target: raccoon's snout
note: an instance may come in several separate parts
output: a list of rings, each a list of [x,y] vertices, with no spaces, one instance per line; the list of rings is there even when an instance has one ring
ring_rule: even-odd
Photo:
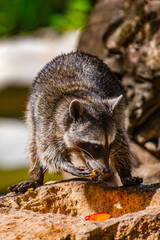
[[[106,168],[102,170],[102,173],[105,174],[110,174],[111,172],[110,168],[106,169],[108,168]]]
[[[102,161],[98,160],[92,159],[93,160],[86,161],[86,166],[91,169],[93,170],[95,169],[99,171],[100,173],[105,174],[110,174],[111,172],[110,168],[108,167],[110,166],[106,166],[102,163],[100,162]]]

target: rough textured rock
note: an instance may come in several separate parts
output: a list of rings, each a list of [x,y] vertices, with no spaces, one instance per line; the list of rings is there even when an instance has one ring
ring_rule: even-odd
[[[37,213],[27,210],[20,210],[4,208],[4,207],[0,209],[1,218],[0,219],[0,239],[10,240],[11,239],[22,239],[26,240],[31,239],[53,239],[57,240],[61,239],[65,240],[101,240],[122,239],[126,239],[130,240],[137,239],[144,239],[149,240],[151,239],[158,240],[160,236],[160,206],[156,206],[136,213],[128,214],[122,216],[122,217],[110,219],[104,222],[85,222],[81,219],[60,214],[47,213],[45,214]]]
[[[99,0],[95,6],[94,10],[89,20],[85,30],[81,36],[78,48],[86,52],[96,55],[105,61],[118,76],[126,88],[129,101],[128,110],[130,121],[130,133],[134,138],[138,142],[160,159],[160,76],[160,31],[159,27],[160,23],[160,1],[152,0],[154,1],[137,0],[133,1],[123,0],[110,0],[112,1]]]
[[[69,181],[51,182],[33,191],[27,192],[24,194],[19,194],[11,193],[0,197],[0,239],[77,239],[145,239],[159,239],[160,235],[160,184],[134,186],[132,187],[122,187],[116,188],[110,187],[106,184],[102,183],[98,184],[94,184],[89,180],[73,179]],[[83,220],[85,216],[99,211],[105,211],[110,213],[114,217],[104,222],[84,222]]]
[[[144,184],[148,184],[159,183],[160,181],[160,161],[149,152],[137,144],[133,142],[131,142],[131,147],[132,151],[137,158],[137,160],[135,164],[134,163],[135,167],[133,170],[133,175],[138,176],[143,178],[143,180]]]
[[[34,191],[29,191],[24,194],[18,195],[14,193],[10,193],[6,196],[2,197],[0,201],[1,206],[19,209],[26,209],[43,213],[51,212],[56,213],[74,216],[81,216],[85,217],[85,214],[92,214],[98,212],[106,212],[110,213],[113,217],[117,217],[127,213],[135,212],[143,209],[147,207],[152,202],[152,198],[155,193],[160,186],[160,184],[150,185],[142,185],[125,188],[126,187],[112,187],[105,183],[93,184],[90,180],[86,180],[72,179],[74,180],[69,180],[57,182],[53,182],[49,183],[44,186],[38,188]],[[154,195],[158,197],[160,195]]]

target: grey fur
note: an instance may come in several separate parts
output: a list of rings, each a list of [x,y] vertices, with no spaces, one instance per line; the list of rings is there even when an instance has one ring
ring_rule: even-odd
[[[31,179],[26,183],[21,183],[10,188],[11,191],[24,191],[31,186],[35,187],[42,184],[44,172],[48,169],[51,171],[58,170],[63,170],[77,176],[88,177],[93,175],[92,170],[97,169],[102,173],[105,168],[110,174],[102,174],[102,178],[106,180],[107,177],[113,173],[110,169],[111,164],[118,173],[122,181],[125,185],[130,184],[136,184],[142,182],[139,178],[135,178],[131,177],[131,160],[129,142],[125,127],[125,93],[123,87],[106,65],[96,57],[87,54],[80,51],[77,51],[66,55],[62,55],[54,59],[43,68],[34,81],[31,90],[27,105],[26,120],[31,132],[30,155],[30,167]],[[71,161],[73,152],[85,162],[88,169],[75,168]]]

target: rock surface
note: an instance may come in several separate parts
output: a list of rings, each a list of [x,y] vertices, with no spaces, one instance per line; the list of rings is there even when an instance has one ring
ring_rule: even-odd
[[[33,191],[26,192],[25,194],[19,194],[11,193],[0,197],[0,239],[77,239],[144,239],[159,239],[160,235],[160,184],[134,186],[130,187],[119,187],[114,188],[104,183],[94,184],[89,180],[81,179],[74,179],[70,180],[57,182],[50,182],[40,187]],[[114,217],[104,222],[93,222],[83,221],[85,216],[102,211],[108,212]]]
[[[85,222],[81,219],[63,215],[59,214],[48,213],[44,214],[37,213],[27,210],[20,210],[4,208],[0,209],[1,218],[0,219],[0,239],[10,240],[11,239],[22,239],[26,240],[31,239],[37,239],[74,240],[95,240],[127,239],[130,240],[137,239],[141,240],[144,239],[149,240],[151,239],[158,240],[160,236],[160,206],[156,207],[149,209],[141,211],[135,214],[128,214],[121,217],[117,218],[110,219],[104,222]]]
[[[108,1],[102,0],[98,0],[93,12],[89,20],[85,30],[81,36],[78,48],[84,51],[97,56],[104,60],[116,74],[126,88],[129,101],[128,110],[130,121],[130,134],[134,136],[134,139],[160,159],[160,76],[160,27],[160,1],[152,0],[154,1],[138,0],[133,1],[123,0],[112,0]]]
[[[144,184],[148,184],[159,183],[160,181],[160,161],[149,152],[137,144],[133,142],[131,142],[131,149],[134,155],[136,155],[137,160],[136,163],[134,163],[135,166],[132,172],[133,172],[133,175],[138,176],[143,178],[143,182]]]

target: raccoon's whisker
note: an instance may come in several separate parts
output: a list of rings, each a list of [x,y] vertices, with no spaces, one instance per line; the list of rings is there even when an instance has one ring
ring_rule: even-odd
[[[80,147],[76,146],[76,148],[78,148],[81,152],[86,153],[91,159],[95,159],[93,157],[89,152],[84,149]]]

